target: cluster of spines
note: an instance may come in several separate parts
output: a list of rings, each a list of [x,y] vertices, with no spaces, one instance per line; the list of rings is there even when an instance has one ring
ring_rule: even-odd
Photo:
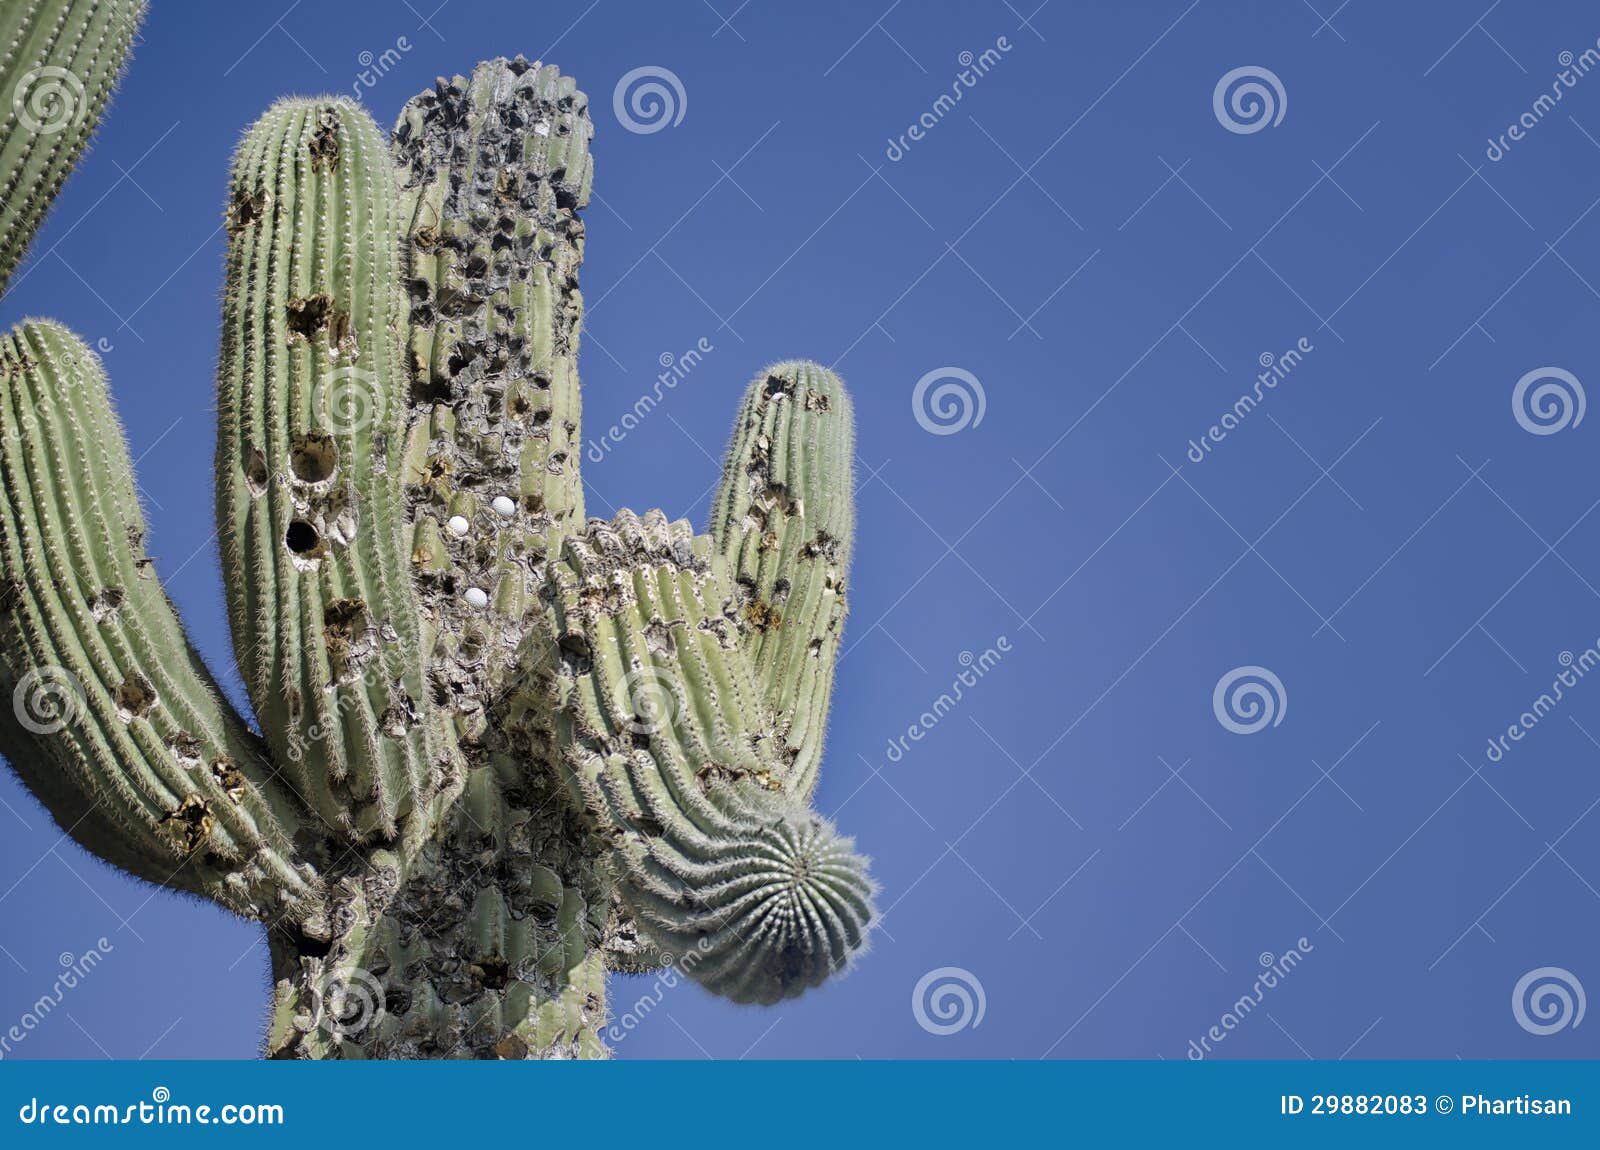
[[[743,600],[747,628],[745,646],[768,707],[780,718],[786,751],[794,757],[790,782],[798,794],[809,795],[816,782],[835,665],[847,607],[845,586],[854,530],[853,489],[853,420],[850,398],[835,373],[809,362],[787,362],[769,367],[749,385],[735,424],[711,518],[712,537]]]
[[[0,91],[0,291],[14,272],[48,208],[89,139],[126,60],[145,7],[144,0],[9,0],[0,7],[0,76],[6,81]]]
[[[2,724],[8,756],[65,828],[144,878],[204,894],[247,914],[264,918],[309,911],[316,880],[296,862],[293,841],[299,822],[294,802],[277,784],[260,742],[232,711],[190,646],[143,550],[145,530],[127,453],[97,357],[71,333],[51,323],[27,322],[0,342],[0,475],[7,494],[0,520],[5,602],[0,605],[0,684],[16,721]]]
[[[537,616],[542,566],[571,525],[583,523],[583,493],[578,471],[579,405],[576,362],[583,301],[576,285],[584,232],[578,213],[587,204],[593,168],[588,146],[593,130],[584,95],[557,68],[520,59],[490,61],[411,100],[402,112],[393,135],[410,272],[410,366],[414,404],[403,469],[415,521],[413,554],[427,607],[436,620],[435,674],[447,682],[459,681],[464,665],[481,665],[475,687],[491,698],[513,664],[520,636]],[[464,736],[477,737],[487,722],[482,700],[457,718]]]
[[[572,789],[611,841],[625,903],[659,948],[707,988],[738,1001],[771,1002],[800,993],[847,966],[864,941],[872,918],[872,884],[850,842],[809,809],[743,648],[748,636],[740,600],[727,583],[725,559],[683,522],[669,523],[659,511],[638,517],[627,511],[566,541],[561,560],[550,572],[554,648],[531,681],[549,684],[562,717],[566,749],[561,761]]]
[[[450,775],[453,738],[434,717],[426,695],[416,601],[401,537],[403,514],[397,454],[406,398],[402,365],[404,308],[399,269],[397,195],[385,141],[365,111],[350,101],[294,99],[281,102],[254,125],[235,157],[227,221],[230,233],[219,378],[218,514],[224,566],[243,576],[226,582],[236,656],[273,751],[319,815],[352,839],[394,838],[403,822],[426,828],[425,810]]]

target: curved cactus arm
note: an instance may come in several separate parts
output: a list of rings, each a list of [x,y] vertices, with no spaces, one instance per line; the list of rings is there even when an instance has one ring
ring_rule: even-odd
[[[0,292],[16,269],[49,207],[90,138],[124,64],[145,8],[144,0],[9,0],[0,6]]]
[[[790,784],[797,794],[809,795],[816,781],[835,664],[846,611],[845,584],[853,537],[853,417],[849,397],[835,374],[811,362],[789,362],[771,366],[749,385],[739,412],[725,462],[723,480],[711,509],[711,533],[717,550],[724,556],[747,622],[744,644],[766,702],[781,722],[784,747],[793,760]]]
[[[272,750],[322,816],[354,839],[393,838],[406,827],[424,838],[431,828],[436,798],[459,779],[454,742],[426,695],[417,607],[403,548],[399,456],[404,415],[403,312],[396,189],[385,140],[364,110],[346,99],[293,99],[276,104],[249,132],[234,158],[228,213],[229,241],[219,386],[218,515],[224,567],[239,574],[226,585],[237,659]]]
[[[415,526],[413,557],[423,602],[438,632],[431,673],[456,705],[458,727],[466,738],[480,735],[501,679],[514,667],[519,642],[543,610],[538,600],[546,558],[558,552],[562,533],[583,522],[583,495],[578,471],[579,403],[576,361],[583,303],[576,284],[585,235],[579,213],[588,200],[592,169],[587,99],[558,69],[518,59],[483,62],[467,77],[444,81],[406,104],[393,134],[410,273],[412,410],[403,470]]]
[[[594,521],[583,535],[569,538],[550,573],[552,645],[546,641],[528,652],[535,707],[542,694],[556,705],[562,770],[609,841],[622,897],[642,928],[696,980],[734,1001],[771,1003],[800,993],[847,966],[867,937],[873,891],[863,858],[791,787],[790,770],[742,648],[743,619],[719,555],[683,521],[669,524],[659,511],[640,518],[626,511],[610,523]]]
[[[145,528],[126,451],[97,358],[73,334],[52,323],[27,322],[0,341],[0,473],[7,495],[0,513],[0,548],[5,580],[0,611],[0,743],[14,766],[64,828],[91,850],[151,881],[203,894],[255,919],[314,918],[319,902],[316,876],[294,860],[293,841],[303,816],[266,761],[262,745],[227,704],[187,639],[142,550]]]

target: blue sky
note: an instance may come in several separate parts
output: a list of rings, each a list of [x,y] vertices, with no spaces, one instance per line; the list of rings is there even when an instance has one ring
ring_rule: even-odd
[[[596,441],[652,386],[664,357],[711,348],[657,409],[585,467],[591,515],[656,505],[700,523],[741,387],[766,362],[803,355],[835,367],[857,400],[860,493],[853,598],[819,801],[874,859],[887,912],[871,952],[845,980],[774,1010],[737,1009],[690,986],[614,979],[617,1015],[649,1005],[615,1045],[619,1057],[1182,1057],[1246,995],[1261,1000],[1211,1045],[1211,1057],[1596,1057],[1600,1025],[1540,1028],[1512,993],[1527,974],[1558,967],[1569,991],[1600,978],[1600,684],[1571,673],[1600,642],[1599,418],[1581,418],[1583,387],[1600,385],[1600,77],[1583,74],[1600,28],[1592,7],[1349,3],[1100,3],[738,4],[733,0],[547,6],[466,0],[252,6],[155,0],[133,71],[0,308],[0,322],[53,315],[102,348],[145,491],[157,566],[213,667],[229,661],[211,512],[212,397],[228,154],[249,123],[282,93],[358,92],[382,125],[435,76],[500,53],[542,57],[578,78],[594,107],[597,196],[587,213],[584,435]],[[0,782],[0,1027],[49,989],[62,956],[110,944],[105,962],[8,1057],[251,1057],[266,1013],[266,954],[251,924],[126,879],[70,843],[8,773]],[[673,74],[672,120],[644,133],[620,123],[614,93],[640,67]],[[1553,710],[1521,719],[1564,670],[1576,681]],[[1298,962],[1261,992],[1260,973],[1292,949]],[[972,1010],[931,985],[955,981]]]

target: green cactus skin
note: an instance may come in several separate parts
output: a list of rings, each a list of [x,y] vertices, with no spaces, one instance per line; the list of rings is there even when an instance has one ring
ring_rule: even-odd
[[[772,711],[787,720],[783,734],[795,793],[808,797],[815,786],[833,674],[846,610],[845,583],[853,536],[853,419],[849,397],[836,375],[812,363],[785,363],[772,366],[750,385],[739,413],[712,512],[712,537],[729,564],[730,576],[743,594],[749,630],[744,645]]]
[[[261,118],[238,149],[230,188],[228,257],[219,388],[218,520],[224,566],[249,577],[227,580],[227,598],[237,657],[269,744],[315,810],[355,841],[390,837],[452,781],[454,750],[440,723],[426,711],[416,603],[402,544],[398,453],[405,403],[402,369],[403,300],[399,268],[397,198],[386,143],[368,114],[352,101],[284,100]]]
[[[224,701],[184,634],[141,549],[145,531],[128,458],[97,358],[75,336],[54,324],[29,321],[0,343],[0,472],[7,495],[0,518],[5,604],[0,619],[0,686],[16,721],[2,726],[5,753],[59,821],[92,849],[117,848],[115,862],[143,877],[210,897],[244,914],[272,918],[314,898],[315,875],[296,861],[292,841],[300,825],[292,803],[276,784],[261,743]]]
[[[532,706],[540,709],[539,683],[554,696],[565,752],[561,760],[571,786],[610,837],[624,902],[661,948],[686,960],[685,969],[704,986],[735,1001],[769,1003],[797,994],[846,967],[866,936],[874,890],[863,861],[824,819],[805,809],[805,796],[742,648],[751,638],[741,599],[729,588],[723,557],[712,552],[712,540],[654,510],[641,519],[628,511],[565,542],[561,564],[552,570],[554,650],[547,667],[534,669]]]
[[[145,8],[144,0],[9,0],[0,7],[0,291],[4,290],[38,228],[47,209],[88,142],[126,60]]]
[[[0,344],[0,476],[14,497],[0,513],[0,688],[34,690],[48,671],[80,686],[70,723],[40,725],[0,710],[0,747],[61,824],[88,848],[146,880],[202,894],[266,925],[274,986],[265,1051],[276,1058],[602,1058],[605,973],[676,963],[710,990],[740,1002],[775,1003],[849,966],[875,917],[865,859],[806,803],[814,787],[841,624],[852,527],[850,405],[837,377],[810,363],[786,363],[761,374],[745,396],[708,536],[655,512],[585,522],[579,472],[579,283],[592,167],[587,99],[555,68],[518,59],[490,61],[411,100],[387,142],[357,104],[333,98],[283,100],[260,118],[235,154],[225,220],[229,234],[219,375],[218,518],[235,655],[262,730],[259,737],[223,702],[149,570],[133,479],[97,360],[75,337],[48,323],[27,323]]]

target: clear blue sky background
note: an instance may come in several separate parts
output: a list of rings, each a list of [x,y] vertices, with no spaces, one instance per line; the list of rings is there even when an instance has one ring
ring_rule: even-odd
[[[1160,2],[909,4],[679,2],[564,5],[478,0],[296,4],[242,5],[156,0],[132,72],[0,313],[56,316],[102,346],[145,489],[159,570],[214,667],[230,661],[211,518],[212,400],[225,174],[233,142],[280,93],[351,92],[365,53],[411,45],[364,96],[381,124],[433,78],[497,53],[546,58],[577,77],[594,105],[597,199],[588,212],[585,432],[597,438],[653,384],[659,357],[709,341],[706,361],[601,463],[584,462],[592,514],[657,505],[699,521],[741,386],[770,359],[805,355],[836,366],[857,397],[861,486],[855,589],[819,800],[875,859],[887,913],[869,956],[842,982],[771,1011],[736,1008],[679,985],[616,1045],[619,1057],[1180,1057],[1255,981],[1260,955],[1310,943],[1304,962],[1217,1048],[1218,1057],[1600,1056],[1600,1020],[1540,1038],[1517,1024],[1511,990],[1526,971],[1556,965],[1600,992],[1600,675],[1584,681],[1497,764],[1485,750],[1600,633],[1600,415],[1539,436],[1513,417],[1512,390],[1526,373],[1555,366],[1600,387],[1600,75],[1585,76],[1495,163],[1485,150],[1600,33],[1593,6],[1449,4]],[[0,782],[0,1027],[50,987],[60,955],[110,940],[112,954],[12,1057],[252,1056],[266,1011],[267,956],[254,926],[126,879],[76,847],[8,774]],[[672,70],[686,94],[681,123],[647,135],[624,130],[611,104],[618,79],[646,64]],[[1239,666],[1265,666],[1282,682],[1281,722],[1248,736],[1226,730],[1212,709],[1217,681]],[[917,1024],[912,989],[936,967],[958,967],[985,992],[982,1023],[939,1037]],[[1281,123],[1229,132],[1212,108],[1217,80],[1243,65],[1271,70],[1285,94]],[[957,367],[978,381],[985,412],[956,434],[930,435],[912,410],[918,380]],[[1200,464],[1186,453],[1275,355],[1306,340],[1304,361]],[[1012,49],[896,162],[887,148],[1000,36]],[[903,755],[888,750],[976,656],[1004,640],[1011,650]],[[615,1010],[657,997],[649,979],[614,980]]]

